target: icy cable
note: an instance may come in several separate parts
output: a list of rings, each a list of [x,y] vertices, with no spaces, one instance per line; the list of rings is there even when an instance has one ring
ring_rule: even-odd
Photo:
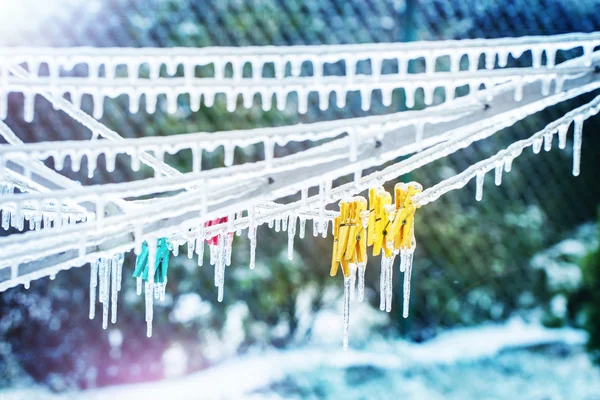
[[[322,107],[327,106],[329,93],[335,92],[339,105],[344,105],[347,90],[360,90],[363,100],[363,108],[369,108],[372,89],[382,89],[384,101],[389,101],[394,85],[389,85],[390,76],[383,74],[383,62],[394,62],[397,72],[388,75],[408,76],[408,62],[423,58],[426,62],[424,76],[436,75],[436,61],[442,57],[449,57],[450,74],[460,73],[461,58],[467,56],[469,73],[477,70],[480,57],[485,57],[485,69],[507,66],[509,54],[516,58],[527,52],[531,52],[533,69],[540,67],[545,54],[547,68],[554,68],[557,51],[581,48],[589,66],[591,62],[591,53],[600,43],[600,33],[576,33],[546,37],[537,36],[499,39],[350,45],[230,48],[226,47],[157,49],[153,48],[110,48],[106,49],[82,48],[45,49],[41,48],[0,48],[0,77],[1,81],[0,106],[0,117],[6,116],[6,96],[10,90],[21,90],[25,96],[26,120],[33,117],[33,101],[36,91],[51,89],[59,97],[67,92],[78,106],[83,94],[91,94],[94,100],[94,117],[102,116],[105,97],[126,93],[130,98],[130,112],[137,112],[141,97],[145,96],[146,108],[149,112],[155,112],[158,94],[167,94],[168,111],[173,112],[177,109],[177,95],[189,93],[192,110],[199,109],[201,96],[206,106],[213,105],[216,93],[225,93],[228,110],[235,109],[238,95],[246,106],[251,104],[255,94],[260,93],[264,109],[270,107],[274,95],[278,109],[285,107],[289,92],[297,92],[299,112],[306,112],[309,92],[318,91]],[[6,69],[25,62],[32,74],[33,81],[28,85],[13,88]],[[88,75],[81,82],[60,74],[79,64],[87,65]],[[339,78],[326,74],[325,64],[344,63],[345,76]],[[415,88],[422,87],[426,92],[433,92],[435,84],[422,83],[405,87],[408,99],[413,97]],[[196,78],[195,68],[212,64],[214,73],[210,78]],[[371,65],[371,75],[357,73],[357,63],[367,59]],[[181,64],[184,76],[173,78],[160,77],[160,70],[164,64],[170,76],[175,76]],[[301,76],[304,63],[312,65],[313,74],[308,80]],[[140,78],[141,64],[149,65],[149,78]],[[48,74],[45,78],[39,74],[41,64],[48,65]],[[117,70],[121,66],[125,66],[127,77],[118,77]],[[251,77],[244,76],[243,70],[248,63],[251,67]],[[230,78],[225,74],[230,65],[233,72]],[[268,70],[272,70],[272,78],[266,78]],[[315,85],[316,80],[331,84]],[[104,70],[104,77],[99,74],[101,65]]]

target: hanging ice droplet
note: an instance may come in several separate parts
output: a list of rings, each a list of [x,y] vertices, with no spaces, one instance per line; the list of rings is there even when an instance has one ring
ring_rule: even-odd
[[[502,182],[502,178],[503,168],[504,167],[503,162],[497,162],[495,166],[495,184],[496,186],[500,186]]]
[[[503,159],[504,163],[504,168],[505,172],[509,172],[511,171],[513,158],[512,156],[508,156]]]
[[[582,145],[582,137],[583,119],[580,115],[574,119],[574,131],[573,154],[573,168],[572,172],[573,176],[579,176],[580,172],[581,149]]]
[[[567,136],[569,125],[565,124],[559,126],[558,130],[559,142],[559,148],[563,150],[566,146],[567,138]]]
[[[364,299],[365,276],[366,268],[366,263],[359,263],[358,266],[358,272],[357,295],[358,301],[362,302]]]
[[[543,142],[543,137],[537,137],[539,138],[535,138],[533,141],[532,149],[534,154],[538,154],[541,150]]]
[[[281,229],[281,219],[277,218],[275,221],[275,232],[279,232]]]
[[[343,333],[343,347],[345,351],[348,349],[349,325],[350,315],[350,301],[351,281],[351,277],[344,277],[344,291],[343,318],[344,322]]]
[[[406,265],[404,275],[403,300],[403,317],[407,319],[409,312],[410,290],[411,279],[413,260],[414,251],[411,249],[406,252]]]
[[[191,259],[193,256],[195,248],[195,242],[193,238],[188,238],[187,243],[187,255],[188,259]]]
[[[142,284],[143,282],[141,277],[138,277],[136,280],[136,293],[138,296],[142,294]]]
[[[547,152],[551,150],[552,149],[552,145],[553,137],[554,136],[553,132],[546,132],[543,137],[544,137],[544,150]]]
[[[306,219],[304,216],[300,216],[299,233],[299,238],[303,239],[305,237],[306,225]]]
[[[477,202],[482,200],[483,192],[483,188],[485,173],[483,172],[478,172],[476,176],[476,198]]]

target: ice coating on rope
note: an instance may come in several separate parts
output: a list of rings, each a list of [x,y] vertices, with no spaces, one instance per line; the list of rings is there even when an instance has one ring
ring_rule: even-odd
[[[327,107],[329,92],[335,92],[339,101],[344,102],[348,90],[359,90],[362,94],[362,107],[370,107],[370,98],[373,90],[387,87],[390,75],[381,75],[380,67],[384,60],[397,60],[400,77],[406,77],[409,61],[424,58],[426,62],[426,77],[435,76],[435,66],[437,58],[449,56],[451,61],[451,71],[455,74],[459,72],[459,63],[462,56],[468,55],[470,73],[477,72],[479,56],[485,55],[485,71],[492,70],[497,55],[499,67],[505,66],[509,53],[518,58],[527,50],[531,50],[533,68],[540,68],[543,52],[547,57],[546,69],[554,70],[556,49],[583,48],[584,65],[591,66],[593,49],[599,42],[597,33],[576,33],[542,37],[507,38],[487,40],[473,40],[357,45],[304,46],[300,49],[293,47],[255,47],[252,52],[228,49],[227,57],[234,68],[234,82],[223,85],[225,77],[222,49],[216,48],[197,49],[198,53],[186,48],[182,54],[176,49],[117,49],[113,48],[86,50],[84,54],[73,54],[77,49],[57,49],[31,48],[24,52],[8,48],[0,50],[16,64],[24,62],[29,65],[31,76],[37,84],[20,89],[25,95],[27,119],[32,118],[34,92],[42,89],[40,85],[70,94],[79,107],[82,93],[93,95],[94,116],[98,118],[102,115],[106,84],[112,96],[125,92],[130,98],[130,109],[137,112],[142,95],[146,98],[146,107],[150,113],[155,111],[157,95],[167,95],[169,112],[177,112],[177,95],[187,93],[191,96],[191,109],[199,109],[201,93],[206,106],[212,106],[216,92],[225,93],[228,111],[235,108],[238,94],[242,94],[244,106],[250,106],[255,94],[261,93],[263,107],[270,107],[271,97],[264,94],[276,93],[278,107],[283,107],[288,93],[297,91],[299,112],[306,112],[308,94],[318,92],[321,107]],[[38,65],[43,62],[53,71],[60,71],[60,66],[88,65],[88,77],[97,77],[100,66],[104,65],[106,71],[104,87],[95,86],[96,79],[80,78],[81,84],[75,78],[62,76],[59,72],[53,73],[48,77],[39,75]],[[139,66],[142,62],[150,65],[150,79],[140,77],[141,69],[132,67],[125,85],[116,74],[117,63],[113,62],[114,57],[118,57],[121,64]],[[180,63],[185,73],[185,85],[170,85],[170,77],[160,75],[160,67],[165,64],[172,73]],[[346,75],[343,80],[323,74],[324,64],[345,61]],[[214,65],[214,76],[209,78],[195,78],[195,65]],[[261,72],[267,62],[272,62],[277,73],[274,80],[278,85],[268,84]],[[372,67],[370,75],[357,74],[356,59],[370,60]],[[300,77],[301,65],[305,62],[312,63],[314,71],[313,77]],[[243,66],[249,63],[256,74],[250,79],[242,79]],[[2,87],[10,87],[13,77],[8,75],[4,66]],[[427,103],[431,98],[429,85],[425,82],[418,85],[424,89]],[[324,52],[338,56],[325,61],[318,55]],[[285,76],[286,64],[289,60],[292,71],[291,76]],[[2,99],[0,114],[6,114],[6,100]],[[165,58],[178,61],[164,63]],[[406,91],[414,93],[415,86]],[[227,88],[217,90],[214,85]],[[256,56],[265,53],[266,57]]]

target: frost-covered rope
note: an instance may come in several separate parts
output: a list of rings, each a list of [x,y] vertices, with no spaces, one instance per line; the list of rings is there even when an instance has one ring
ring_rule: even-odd
[[[288,80],[286,70],[289,64],[291,78],[299,76],[304,63],[312,64],[313,70],[312,81],[319,81],[331,75],[326,75],[325,65],[343,61],[345,66],[345,83],[350,84],[365,77],[356,72],[358,63],[365,60],[370,61],[372,78],[376,81],[382,77],[382,67],[385,61],[394,60],[399,74],[406,75],[409,60],[425,59],[425,74],[433,74],[439,57],[449,56],[450,72],[454,74],[459,72],[461,59],[467,57],[470,71],[477,70],[480,57],[485,56],[485,69],[493,69],[496,63],[501,67],[506,66],[510,54],[516,58],[529,51],[532,55],[532,67],[539,68],[545,53],[547,68],[554,68],[557,51],[582,47],[587,66],[591,65],[591,53],[600,43],[600,32],[559,35],[547,37],[529,37],[500,39],[352,45],[230,48],[225,47],[213,48],[185,49],[79,48],[50,49],[38,48],[0,48],[0,118],[6,117],[6,102],[8,79],[7,68],[15,64],[26,63],[33,77],[39,77],[39,65],[47,63],[51,84],[58,94],[61,85],[61,68],[68,69],[78,64],[86,64],[90,83],[97,86],[90,92],[95,99],[95,117],[102,115],[104,96],[111,95],[110,90],[105,94],[98,88],[99,67],[104,66],[104,80],[122,80],[117,77],[119,66],[125,66],[129,83],[143,80],[152,81],[159,79],[162,66],[166,67],[169,74],[175,75],[179,65],[183,65],[184,85],[188,93],[196,93],[192,98],[194,108],[199,106],[199,98],[193,84],[196,66],[213,65],[215,83],[227,80],[225,93],[243,93],[248,91],[243,73],[246,63],[251,65],[253,82],[259,86],[270,80],[280,86],[282,81]],[[141,90],[146,96],[147,107],[153,112],[156,102],[156,96],[152,88]],[[33,96],[26,95],[26,118],[32,117]],[[302,87],[299,93],[300,111],[304,110],[308,93]],[[212,105],[215,91],[204,90],[205,104]],[[140,78],[140,67],[147,63],[150,79]],[[263,78],[267,64],[273,68],[275,78]],[[176,97],[172,93],[170,104],[170,109],[176,108]],[[226,70],[230,65],[233,72],[232,78],[226,78]],[[234,108],[236,102],[234,96],[230,96],[229,105]],[[130,95],[139,96],[135,89],[130,88]],[[363,96],[365,107],[370,103],[367,96]],[[138,102],[131,101],[132,108],[137,110]],[[264,106],[272,103],[264,95]],[[284,103],[283,96],[278,96],[280,105]],[[82,93],[73,93],[78,100]],[[338,95],[338,101],[346,98]],[[338,88],[345,93],[346,88]],[[390,97],[384,93],[384,99]]]
[[[590,102],[568,113],[549,124],[542,130],[533,135],[529,138],[515,142],[505,149],[490,157],[471,166],[464,171],[433,186],[416,195],[414,200],[422,206],[432,202],[450,191],[463,188],[472,178],[477,177],[477,185],[476,196],[477,200],[481,200],[483,192],[483,186],[485,174],[494,169],[495,173],[495,184],[500,186],[502,179],[502,170],[509,172],[514,159],[521,155],[524,149],[531,146],[536,154],[540,152],[543,144],[545,151],[550,151],[552,147],[552,141],[555,134],[559,136],[559,149],[565,149],[567,134],[570,125],[574,122],[573,176],[579,175],[580,167],[580,157],[582,138],[582,126],[584,121],[600,112],[600,95]]]
[[[360,135],[366,132],[377,134],[401,126],[430,123],[460,118],[470,112],[481,110],[481,105],[463,102],[453,107],[433,107],[425,113],[421,111],[401,112],[386,115],[362,117],[287,126],[216,132],[203,132],[153,137],[132,138],[116,141],[63,141],[27,143],[14,143],[10,146],[0,146],[0,157],[7,161],[24,157],[42,160],[52,157],[59,170],[64,166],[64,160],[68,155],[74,168],[80,168],[85,156],[85,162],[92,170],[97,164],[97,159],[102,153],[110,161],[106,163],[112,167],[114,158],[120,154],[130,155],[131,167],[135,170],[139,168],[139,154],[152,151],[155,155],[162,154],[173,154],[186,149],[192,150],[192,171],[196,172],[200,171],[202,151],[212,151],[223,146],[225,165],[230,166],[233,162],[234,149],[262,143],[265,149],[266,159],[272,159],[275,145],[283,146],[290,142],[315,141],[333,138],[342,134]]]
[[[99,119],[102,115],[104,97],[128,96],[130,112],[134,113],[139,110],[142,96],[144,96],[147,111],[154,113],[159,94],[166,96],[168,113],[177,112],[179,96],[189,94],[191,111],[198,111],[201,96],[207,106],[213,105],[216,94],[225,94],[227,109],[232,112],[237,108],[237,97],[241,96],[243,105],[248,108],[253,106],[255,95],[261,95],[263,110],[272,108],[274,95],[278,109],[285,110],[290,93],[297,93],[297,103],[300,113],[306,113],[308,106],[308,94],[317,93],[319,97],[319,108],[324,109],[329,107],[330,93],[335,93],[337,106],[345,107],[347,92],[360,92],[362,99],[362,109],[370,109],[373,91],[380,90],[383,104],[388,107],[391,103],[393,90],[403,88],[405,93],[405,105],[409,108],[414,107],[416,90],[423,90],[425,104],[430,105],[434,99],[434,91],[438,88],[444,89],[444,100],[449,101],[456,97],[456,88],[467,85],[474,91],[484,84],[487,88],[500,83],[515,80],[525,83],[537,79],[551,81],[562,76],[587,72],[587,66],[560,69],[541,67],[451,72],[437,72],[430,74],[410,74],[358,75],[350,82],[344,76],[329,76],[318,79],[311,77],[295,77],[282,80],[270,79],[255,80],[244,79],[234,84],[228,81],[211,78],[171,78],[143,79],[131,81],[126,78],[116,79],[99,78],[91,82],[88,78],[72,77],[23,79],[10,77],[5,82],[3,91],[23,93],[25,98],[25,114],[28,119],[32,117],[33,100],[36,93],[51,91],[54,95],[63,96],[67,93],[78,109],[83,95],[91,95],[94,101],[94,116]]]
[[[470,132],[462,128],[450,132],[455,138],[425,150],[405,160],[362,178],[358,181],[344,184],[331,190],[327,198],[327,203],[334,202],[357,194],[367,189],[384,183],[397,178],[431,162],[442,158],[470,145],[475,141],[484,139],[524,118],[525,117],[557,103],[600,88],[600,79],[581,87],[570,90],[518,109],[511,115],[502,114],[487,121],[489,125],[481,124],[472,127]],[[280,214],[287,214],[306,209],[318,207],[322,200],[317,195],[282,206],[278,209],[268,210],[256,218],[266,223]],[[208,235],[228,228],[223,225],[216,225],[206,229],[206,234]],[[242,219],[233,226],[236,230],[248,228],[248,219]]]

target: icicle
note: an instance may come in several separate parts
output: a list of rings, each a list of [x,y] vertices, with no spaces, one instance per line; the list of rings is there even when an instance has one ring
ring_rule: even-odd
[[[24,120],[29,123],[33,121],[34,115],[34,110],[35,94],[24,92]]]
[[[520,78],[516,78],[515,81],[515,86],[514,99],[516,102],[520,102],[522,100],[523,94],[523,83],[521,79]]]
[[[381,311],[385,311],[386,306],[387,274],[387,268],[385,268],[385,259],[386,259],[384,255],[383,254],[381,259],[380,280],[380,303],[379,307]]]
[[[533,141],[532,149],[534,154],[538,154],[541,150],[542,146],[544,140],[543,137],[537,137],[539,138],[535,138]]]
[[[226,234],[227,240],[225,250],[226,264],[225,262],[226,267],[231,265],[232,257],[232,255],[233,233],[231,232]]]
[[[210,265],[216,265],[217,259],[217,246],[215,245],[209,245],[210,255]]]
[[[364,299],[365,276],[366,268],[366,263],[359,263],[358,266],[358,284],[357,282],[358,301],[362,302]]]
[[[3,209],[2,212],[2,227],[4,230],[8,230],[10,227],[10,213],[7,209]]]
[[[507,156],[503,159],[504,163],[504,168],[505,172],[509,172],[511,171],[513,158],[512,156]]]
[[[224,163],[226,167],[231,167],[229,166],[233,165],[234,159],[234,153],[235,147],[232,143],[228,143],[224,145]]]
[[[565,124],[559,126],[558,130],[559,142],[559,148],[563,150],[566,146],[567,138],[567,136],[569,125]]]
[[[357,269],[357,265],[353,263],[349,263],[350,273],[350,277],[351,281],[350,286],[350,299],[355,301],[356,297],[356,293],[355,286],[356,288]]]
[[[108,325],[109,302],[110,284],[110,275],[111,265],[107,259],[103,258],[102,263],[103,267],[101,273],[101,285],[103,289],[102,292],[101,301],[103,305],[103,320],[102,325],[103,329],[107,329]]]
[[[255,257],[256,253],[257,235],[256,227],[254,226],[255,227],[250,227],[249,231],[250,247],[250,255],[249,268],[254,270],[255,266]]]
[[[117,320],[117,312],[118,290],[117,292],[118,286],[118,280],[117,276],[118,272],[118,268],[117,266],[118,262],[116,256],[111,259],[112,266],[111,264],[111,323],[115,324]]]
[[[351,277],[344,277],[344,304],[343,317],[344,321],[343,336],[343,347],[345,351],[348,349],[349,323],[350,315],[350,301],[351,281]]]
[[[477,202],[482,200],[483,192],[483,186],[484,182],[485,172],[478,172],[476,176],[476,198]]]
[[[503,162],[499,161],[501,162],[496,163],[495,170],[495,184],[496,186],[500,186],[502,182],[502,178],[503,168],[504,167]]]
[[[581,146],[582,148],[582,137],[583,119],[580,115],[574,118],[574,131],[573,154],[573,168],[572,172],[573,176],[579,176],[580,172]]]
[[[196,252],[198,257],[198,266],[202,266],[204,264],[203,263],[205,244],[204,224],[202,223],[198,226],[197,231],[197,233],[195,249]]]
[[[546,152],[550,151],[552,148],[552,144],[554,133],[552,132],[546,132],[543,137],[544,137],[544,148]]]
[[[328,220],[326,219],[323,220],[323,225],[321,229],[322,229],[322,237],[325,238],[327,237],[327,234]]]
[[[145,314],[146,314],[145,318],[147,326],[147,337],[152,337],[153,308],[153,288],[154,284],[146,281],[145,286]]]
[[[305,237],[306,225],[306,219],[304,216],[300,216],[299,233],[299,238],[303,239]]]
[[[293,214],[289,214],[288,235],[288,259],[293,261],[294,245],[294,240],[296,228],[296,220],[297,216]]]
[[[216,283],[218,290],[218,302],[222,302],[224,293],[224,276],[226,261],[226,234],[219,234],[218,255],[217,265],[215,269],[215,277]]]
[[[325,217],[326,195],[326,186],[325,182],[324,182],[320,184],[319,191],[319,215],[318,224],[317,229],[318,227],[318,232],[322,232],[322,231],[324,227]]]
[[[318,231],[318,223],[317,219],[313,218],[312,222],[313,222],[312,226],[313,236],[316,237],[317,237],[319,232]]]
[[[188,259],[191,259],[193,257],[195,246],[194,247],[195,242],[193,238],[188,238],[187,241],[187,255]]]
[[[361,100],[361,108],[363,111],[367,111],[371,108],[372,96],[372,90],[367,88],[360,90]]]
[[[98,260],[90,262],[90,294],[89,315],[89,319],[94,319],[95,315],[96,291],[98,281]]]
[[[275,228],[275,232],[279,232],[281,229],[281,219],[277,218],[276,220],[275,218],[275,225],[274,223]]]
[[[391,312],[393,295],[393,265],[395,257],[393,254],[388,260],[387,265],[388,272],[387,274],[388,280],[387,280],[386,303],[386,312]]]
[[[404,87],[405,95],[405,104],[407,108],[413,108],[415,104],[414,92],[414,88],[411,86],[407,85]]]
[[[407,319],[409,312],[410,290],[412,268],[414,251],[411,249],[406,252],[406,265],[404,275],[403,300],[403,317]]]
[[[122,268],[124,260],[124,254],[120,253],[117,257],[117,290],[119,291],[121,290],[122,278]]]
[[[136,292],[138,296],[142,294],[142,284],[143,282],[141,277],[138,277],[136,280]]]
[[[240,220],[243,216],[243,212],[242,211],[238,211],[236,214],[235,218],[236,220]],[[240,237],[241,236],[242,230],[238,228],[236,231],[236,236]]]

